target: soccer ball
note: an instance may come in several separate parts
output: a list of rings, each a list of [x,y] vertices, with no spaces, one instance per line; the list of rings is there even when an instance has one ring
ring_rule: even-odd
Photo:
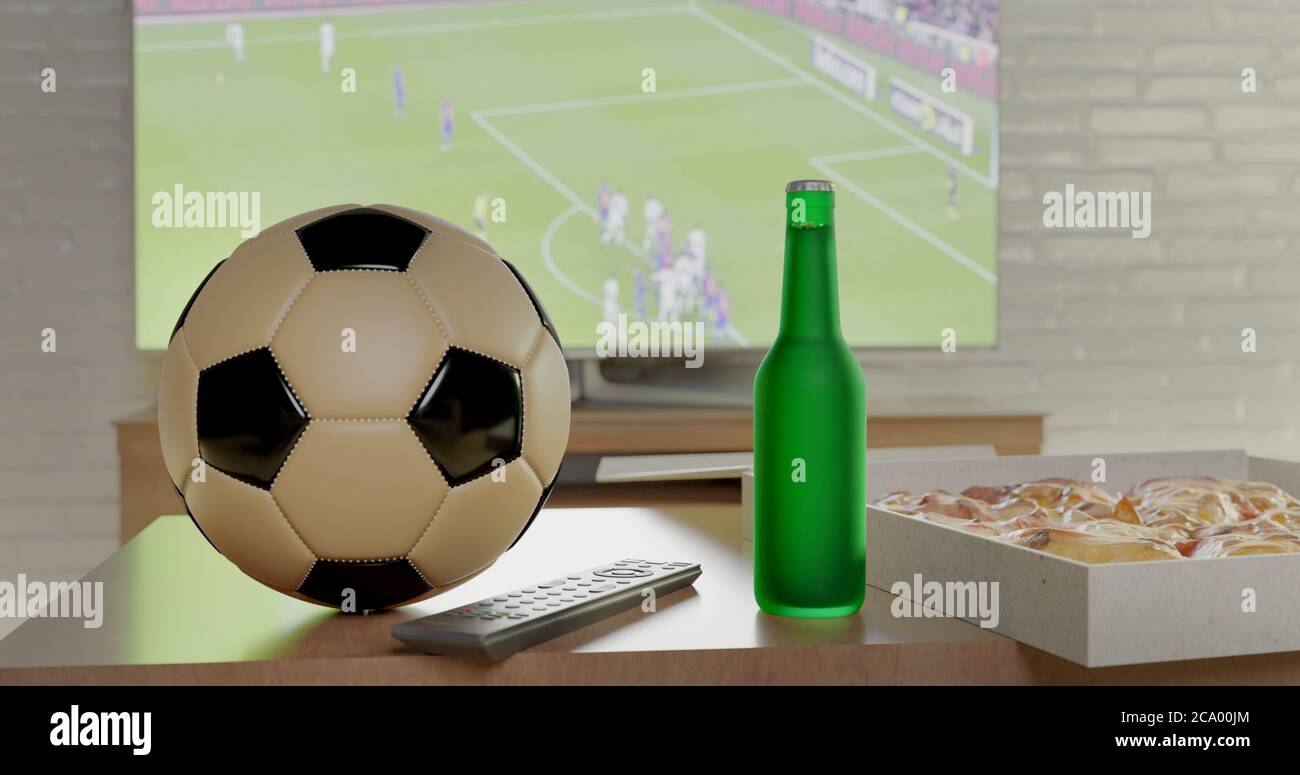
[[[243,243],[205,278],[179,317],[163,363],[159,396],[159,429],[166,468],[196,525],[215,548],[253,578],[288,595],[350,611],[367,611],[413,602],[462,583],[485,569],[524,534],[554,485],[569,434],[569,375],[552,323],[522,276],[485,242],[434,216],[400,207],[343,205],[291,217]]]

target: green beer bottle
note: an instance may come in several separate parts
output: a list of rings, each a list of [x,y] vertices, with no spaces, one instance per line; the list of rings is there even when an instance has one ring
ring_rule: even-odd
[[[834,189],[828,181],[798,180],[787,185],[784,269],[780,331],[755,375],[754,418],[755,511],[754,516],[754,584],[756,601],[764,612],[790,617],[828,617],[852,615],[861,607],[865,592],[865,514],[866,385],[862,371],[840,328],[834,225]]]

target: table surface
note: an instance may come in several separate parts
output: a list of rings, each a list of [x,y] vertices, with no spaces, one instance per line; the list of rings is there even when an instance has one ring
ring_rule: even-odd
[[[1293,653],[1091,671],[959,620],[894,618],[888,593],[870,588],[860,613],[841,619],[799,621],[759,613],[751,595],[751,546],[740,539],[738,506],[713,504],[656,508],[547,508],[522,542],[476,579],[430,600],[398,610],[368,615],[345,615],[284,596],[246,577],[210,547],[185,516],[157,520],[83,580],[104,582],[104,626],[87,630],[79,620],[32,619],[0,641],[0,683],[955,683],[1300,681],[1300,659]],[[704,571],[693,587],[659,599],[656,613],[634,609],[495,663],[417,654],[390,636],[391,625],[625,556],[699,562]]]

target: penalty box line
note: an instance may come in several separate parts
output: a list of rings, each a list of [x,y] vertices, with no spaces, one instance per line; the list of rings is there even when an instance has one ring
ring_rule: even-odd
[[[845,189],[957,263],[993,285],[999,284],[996,275],[906,216],[878,197],[872,194],[833,168],[832,164],[859,161],[865,161],[924,153],[913,145],[889,148],[815,157],[809,159],[812,166]]]
[[[690,7],[693,14],[765,59],[777,65],[893,134],[913,144],[920,150],[944,161],[961,170],[975,181],[990,189],[996,189],[997,181],[942,151],[891,121],[860,101],[850,97],[842,91],[798,66],[696,4],[692,3]]]
[[[800,78],[781,79],[734,83],[684,90],[646,94],[620,95],[598,98],[559,101],[475,110],[470,113],[471,119],[520,161],[592,220],[599,220],[593,207],[506,135],[490,121],[491,117],[534,114],[557,111],[596,108],[613,105],[637,103],[647,103],[776,89],[807,86]]]
[[[669,92],[559,101],[476,110],[470,113],[470,118],[481,128],[535,174],[570,202],[570,207],[550,224],[542,240],[543,261],[550,273],[563,285],[584,300],[600,304],[597,297],[584,289],[560,270],[553,257],[550,244],[559,226],[576,212],[581,212],[593,221],[599,221],[598,215],[591,205],[490,121],[490,117],[534,114],[567,110],[597,108],[611,105],[645,103],[808,86],[804,79],[787,78],[710,86]],[[628,242],[624,247],[652,269],[656,268],[642,252]],[[731,325],[726,332],[742,346],[748,346],[748,339]]]

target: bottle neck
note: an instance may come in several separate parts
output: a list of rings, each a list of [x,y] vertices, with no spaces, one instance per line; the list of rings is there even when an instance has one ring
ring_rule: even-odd
[[[785,251],[780,334],[787,337],[808,338],[843,338],[840,326],[834,223],[834,193],[825,191],[787,192]]]

